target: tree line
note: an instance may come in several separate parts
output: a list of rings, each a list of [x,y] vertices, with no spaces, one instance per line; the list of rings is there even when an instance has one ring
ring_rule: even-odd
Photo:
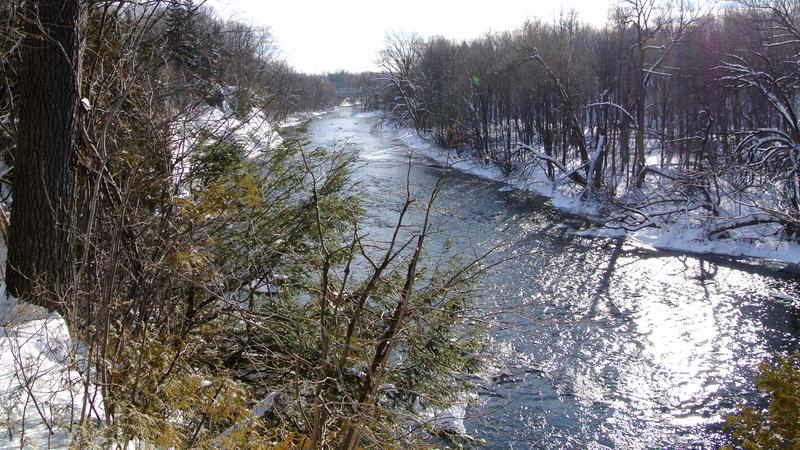
[[[338,102],[334,83],[361,83],[369,77],[340,74],[331,77],[298,73],[283,62],[268,30],[222,19],[192,0],[93,1],[75,0],[16,0],[0,4],[0,126],[4,218],[9,219],[5,281],[9,295],[62,314],[76,343],[66,364],[81,374],[67,389],[78,399],[68,406],[54,403],[58,392],[30,388],[43,376],[20,360],[17,376],[27,376],[28,398],[51,409],[39,415],[50,431],[67,431],[75,447],[143,446],[197,448],[337,447],[346,449],[418,442],[427,427],[417,408],[438,408],[459,396],[468,383],[458,374],[474,371],[479,363],[479,329],[465,326],[472,284],[484,266],[446,254],[429,263],[425,246],[438,187],[425,198],[413,198],[410,188],[384,243],[364,234],[359,222],[364,213],[357,185],[351,179],[355,154],[350,147],[311,148],[302,127],[278,144],[263,144],[261,137],[292,113],[325,108]],[[24,447],[26,421],[13,421],[14,414],[37,414],[16,404],[2,419]]]
[[[621,0],[611,11],[604,27],[584,25],[575,12],[563,13],[551,23],[530,19],[517,29],[459,42],[440,37],[425,38],[412,34],[392,35],[381,54],[382,106],[397,121],[430,135],[439,145],[464,156],[480,159],[510,175],[537,171],[556,183],[566,180],[585,197],[600,201],[611,211],[609,224],[631,230],[658,225],[688,213],[709,223],[707,237],[719,238],[738,228],[767,224],[770,231],[797,240],[800,217],[798,93],[800,69],[800,5],[788,0],[746,0],[705,11],[689,3],[652,0]]]

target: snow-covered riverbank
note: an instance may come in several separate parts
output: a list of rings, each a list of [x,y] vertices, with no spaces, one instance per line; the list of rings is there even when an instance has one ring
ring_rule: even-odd
[[[86,385],[85,368],[80,345],[75,346],[66,322],[58,313],[48,311],[41,307],[19,302],[5,295],[5,283],[0,282],[0,401],[2,405],[2,432],[0,436],[0,449],[25,448],[67,448],[70,443],[70,434],[81,421],[81,414],[89,421],[103,420],[103,397],[93,384]]]
[[[315,111],[300,113],[293,114],[287,117],[283,122],[279,124],[279,129],[296,127],[309,120],[319,117],[323,115],[331,112],[338,107],[334,107],[325,110]]]
[[[773,236],[764,236],[758,231],[737,230],[734,238],[711,240],[707,238],[707,231],[693,218],[687,217],[658,227],[647,227],[633,232],[604,226],[578,232],[578,234],[624,238],[634,245],[661,250],[751,258],[791,271],[800,271],[800,244],[777,239]],[[507,176],[497,167],[487,161],[457,156],[455,152],[438,147],[425,137],[408,128],[400,128],[401,139],[409,147],[442,165],[460,171],[505,184],[502,189],[517,189],[532,192],[549,198],[552,205],[560,210],[603,222],[603,217],[598,204],[580,199],[582,191],[571,184],[553,185],[541,170],[523,170]]]

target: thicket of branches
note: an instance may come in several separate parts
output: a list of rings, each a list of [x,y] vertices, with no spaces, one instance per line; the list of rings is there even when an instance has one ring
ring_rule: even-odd
[[[82,373],[78,388],[86,397],[64,423],[48,423],[50,429],[70,429],[74,446],[126,446],[128,442],[165,447],[265,448],[281,442],[301,446],[355,448],[416,441],[420,425],[419,407],[436,409],[457,397],[465,386],[458,376],[478,365],[476,329],[463,327],[473,280],[483,269],[478,261],[462,262],[443,254],[435,265],[426,264],[425,245],[436,188],[428,198],[414,199],[409,192],[386,240],[363,235],[359,223],[362,213],[357,188],[350,180],[355,155],[349,147],[310,148],[301,133],[278,146],[255,143],[254,119],[274,124],[294,111],[324,107],[337,100],[328,79],[295,73],[279,59],[268,31],[216,18],[189,0],[125,2],[68,0],[64,7],[79,7],[82,50],[73,73],[80,86],[62,86],[80,99],[74,142],[66,142],[73,188],[68,199],[48,191],[56,210],[64,213],[66,263],[24,270],[20,260],[10,261],[6,272],[16,271],[14,291],[21,299],[62,313],[80,345],[72,349],[73,366]],[[0,53],[2,57],[2,140],[6,169],[3,180],[14,196],[16,164],[27,156],[20,145],[20,70],[36,49],[60,45],[52,24],[38,20],[36,2],[13,1],[0,5]],[[64,61],[55,57],[54,67],[64,68]],[[25,245],[12,237],[8,247]]]
[[[687,3],[655,0],[621,0],[602,29],[583,25],[576,14],[562,14],[553,24],[530,20],[514,31],[490,34],[467,42],[456,42],[441,38],[424,39],[415,35],[395,35],[383,51],[384,108],[405,124],[432,135],[439,145],[494,164],[508,174],[539,171],[558,184],[565,180],[613,209],[613,224],[629,229],[654,226],[689,214],[705,223],[708,238],[717,238],[736,228],[768,224],[761,232],[776,233],[779,237],[797,239],[800,216],[798,93],[800,78],[800,5],[790,0],[744,0],[725,9],[698,11]]]

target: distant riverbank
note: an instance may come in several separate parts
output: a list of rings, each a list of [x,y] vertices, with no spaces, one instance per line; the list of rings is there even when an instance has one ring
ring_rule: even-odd
[[[674,251],[702,255],[718,255],[740,259],[744,263],[760,265],[793,273],[800,273],[800,244],[758,234],[759,230],[750,233],[739,232],[735,238],[711,240],[706,237],[707,231],[698,219],[687,217],[682,220],[659,227],[649,227],[634,231],[627,231],[617,228],[610,228],[602,225],[604,218],[599,203],[580,199],[581,191],[570,185],[555,186],[538,167],[517,170],[509,176],[504,175],[500,169],[488,162],[466,157],[459,157],[454,151],[441,148],[432,143],[430,139],[408,128],[400,127],[403,143],[443,166],[505,184],[504,188],[529,191],[549,198],[552,205],[560,210],[588,218],[599,223],[598,227],[579,232],[584,235],[624,238],[634,245],[661,250]]]

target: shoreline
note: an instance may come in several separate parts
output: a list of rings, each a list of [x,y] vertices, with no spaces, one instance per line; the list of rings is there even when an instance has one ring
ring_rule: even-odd
[[[800,274],[800,244],[788,241],[744,239],[711,240],[701,237],[702,227],[690,224],[688,218],[664,227],[650,227],[635,231],[629,231],[602,226],[576,232],[577,235],[586,236],[618,238],[642,249],[701,255],[727,257],[743,264],[794,274]],[[560,211],[576,215],[588,220],[596,222],[603,217],[600,211],[601,205],[589,203],[578,198],[579,191],[564,192],[565,188],[554,186],[542,173],[524,174],[508,177],[502,174],[499,169],[474,158],[463,158],[435,145],[414,130],[402,126],[397,128],[400,140],[408,147],[440,165],[485,179],[505,184],[501,189],[530,192],[547,198],[551,205]]]

